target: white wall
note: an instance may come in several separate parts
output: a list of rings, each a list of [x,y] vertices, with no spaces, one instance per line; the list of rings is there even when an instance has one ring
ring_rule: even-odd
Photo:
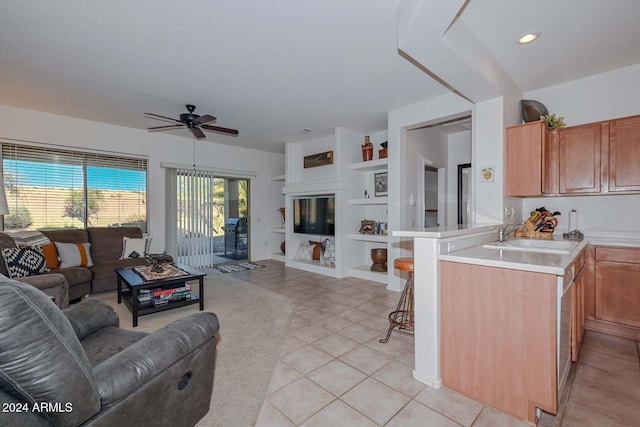
[[[457,204],[458,172],[458,165],[461,164],[471,163],[471,130],[448,135],[448,140],[447,193],[447,225],[457,224],[457,212],[458,208]]]
[[[503,116],[504,106],[504,101],[502,97],[476,104],[472,118],[473,150],[472,173],[471,178],[473,223],[493,223],[502,221],[504,201],[504,143],[505,125]],[[494,167],[494,182],[486,182],[481,179],[481,170],[486,167]]]
[[[423,167],[424,163],[435,168],[447,168],[448,142],[447,134],[435,128],[426,128],[407,131],[406,138],[406,148],[404,164],[404,187],[399,191],[403,196],[401,201],[402,209],[405,213],[403,224],[410,228],[423,227],[423,218],[424,214],[423,207],[424,197],[423,190]],[[415,207],[410,204],[411,196],[413,196]]]
[[[550,113],[565,117],[566,125],[575,125],[640,114],[640,64],[526,93],[524,98],[540,101],[546,106]],[[559,228],[563,229],[567,227],[569,209],[576,206],[579,210],[580,230],[633,231],[640,231],[640,224],[635,215],[640,209],[640,195],[608,196],[561,197],[522,199],[522,218],[528,217],[529,211],[537,207],[544,206],[551,210],[557,210],[561,212]]]
[[[152,250],[161,252],[164,248],[165,234],[165,205],[166,201],[165,178],[165,169],[160,167],[161,161],[189,165],[193,164],[192,141],[187,138],[77,119],[13,107],[0,105],[0,137],[37,144],[42,143],[80,149],[103,150],[120,153],[147,156],[149,160],[148,193],[149,213],[148,223],[150,235],[154,236]],[[282,174],[284,170],[284,155],[241,148],[215,143],[215,136],[207,136],[206,140],[196,141],[196,165],[218,168],[255,171],[257,176],[251,179],[250,209],[253,221],[250,230],[252,237],[251,257],[255,260],[270,258],[270,253],[278,250],[280,239],[269,232],[269,227],[281,225],[277,208],[282,205],[282,183],[270,181],[269,177]]]

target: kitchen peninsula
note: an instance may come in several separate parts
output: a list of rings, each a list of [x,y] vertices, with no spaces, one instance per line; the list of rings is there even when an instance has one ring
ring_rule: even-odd
[[[565,253],[536,252],[494,249],[500,225],[494,225],[444,227],[392,232],[394,237],[412,238],[415,262],[415,355],[414,378],[435,388],[443,385],[530,422],[535,423],[536,407],[554,414],[559,410],[559,396],[572,362],[577,359],[583,330],[588,329],[637,340],[640,334],[640,232],[586,232],[584,241],[568,244]]]
[[[560,396],[570,370],[572,360],[576,360],[583,331],[578,329],[578,301],[584,293],[584,251],[587,241],[571,243],[565,253],[534,252],[479,246],[440,255],[441,315],[441,372],[444,385],[519,418],[535,423],[539,408],[554,415],[558,412]]]
[[[628,334],[637,319],[629,317],[624,307],[611,306],[608,301],[597,303],[594,265],[599,258],[605,266],[617,261],[629,269],[638,259],[640,240],[636,236],[608,234],[587,235],[584,241],[570,244],[564,253],[533,252],[490,248],[482,246],[497,239],[499,225],[429,229],[418,231],[396,231],[392,235],[413,238],[415,263],[415,378],[436,388],[443,385],[532,423],[540,413],[537,408],[553,413],[557,413],[559,396],[573,359],[577,359],[585,321],[594,329],[598,324],[622,336]],[[619,319],[620,326],[598,318],[597,306],[611,318]]]

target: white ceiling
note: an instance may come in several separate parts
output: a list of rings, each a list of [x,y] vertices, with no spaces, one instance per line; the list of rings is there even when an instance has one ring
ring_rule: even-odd
[[[207,140],[282,153],[284,142],[321,138],[340,125],[365,133],[386,129],[388,111],[446,93],[446,88],[398,54],[397,15],[399,0],[332,0],[314,1],[284,0],[206,1],[131,0],[91,1],[3,0],[0,6],[0,103],[63,115],[141,129],[166,124],[143,117],[143,111],[177,118],[188,102],[197,105],[196,113],[218,116],[216,125],[239,129],[238,138],[208,133]],[[533,2],[506,0],[471,0],[460,18],[523,92],[640,62],[639,26],[640,2],[633,0],[540,0]],[[517,46],[513,39],[530,29],[543,32],[539,40],[528,46]],[[310,135],[295,135],[300,129],[312,129]],[[191,139],[185,129],[173,133]],[[449,0],[429,0],[435,5]]]

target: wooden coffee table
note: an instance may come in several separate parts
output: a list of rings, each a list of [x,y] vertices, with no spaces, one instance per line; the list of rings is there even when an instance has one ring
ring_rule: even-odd
[[[116,269],[117,277],[117,296],[118,304],[123,302],[133,314],[133,327],[138,326],[138,317],[144,315],[194,304],[199,302],[199,311],[204,310],[204,278],[207,274],[185,265],[174,262],[174,266],[187,273],[186,275],[165,278],[153,280],[146,280],[134,271],[134,267],[122,268]],[[178,301],[170,301],[161,305],[153,306],[155,305],[148,306],[140,303],[138,298],[142,289],[171,289],[185,286],[187,282],[196,280],[199,282],[199,291],[196,298]],[[127,289],[122,289],[124,284]]]

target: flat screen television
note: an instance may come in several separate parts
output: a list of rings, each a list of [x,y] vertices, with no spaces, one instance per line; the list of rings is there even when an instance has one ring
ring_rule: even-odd
[[[293,200],[294,233],[322,235],[335,235],[335,197],[314,197],[310,198],[299,198]]]

